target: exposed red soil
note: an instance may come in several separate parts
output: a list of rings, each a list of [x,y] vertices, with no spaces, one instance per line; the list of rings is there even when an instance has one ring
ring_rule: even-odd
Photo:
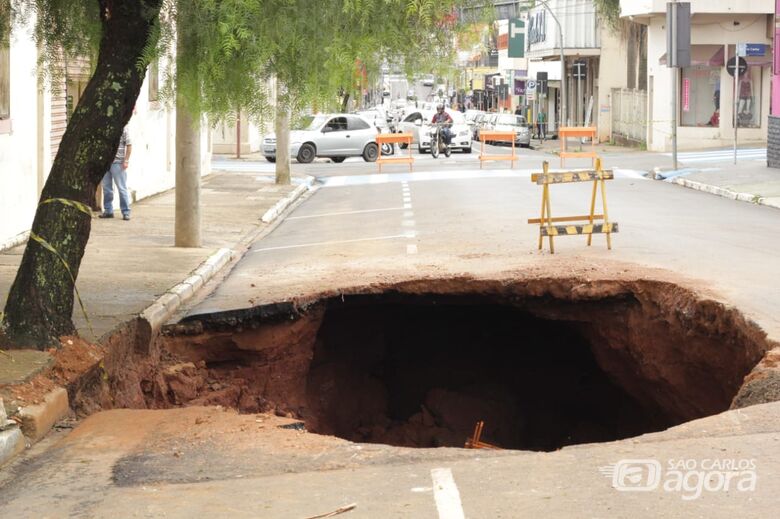
[[[353,351],[345,357],[323,357],[323,319],[327,319],[326,310],[341,299],[311,304],[283,322],[247,322],[228,330],[163,338],[154,345],[155,363],[146,358],[134,367],[139,385],[123,385],[123,399],[151,408],[190,405],[221,405],[249,413],[264,412],[305,419],[308,430],[338,435],[348,439],[414,446],[461,445],[476,419],[486,419],[485,439],[498,439],[506,444],[519,435],[522,417],[505,418],[515,412],[517,398],[482,382],[465,389],[433,384],[418,396],[417,409],[394,416],[388,381],[369,371],[378,360],[365,357],[385,355],[382,346],[371,345],[370,330],[379,330],[379,322],[364,316],[353,317],[353,324],[342,323],[341,329],[360,329],[366,336],[351,337]],[[650,422],[626,415],[610,418],[604,423],[583,418],[572,420],[536,413],[533,424],[545,423],[549,429],[566,428],[565,444],[625,436],[664,427],[728,409],[744,379],[769,347],[763,333],[734,310],[671,284],[646,281],[584,281],[580,279],[555,279],[508,282],[449,279],[413,282],[389,287],[368,286],[369,298],[384,293],[396,300],[415,296],[471,298],[471,304],[496,304],[519,308],[538,319],[569,324],[588,344],[596,365],[625,396],[601,396],[605,406],[618,406],[626,398],[641,403]],[[582,389],[565,385],[581,366],[544,366],[547,374],[527,386],[527,391],[541,390],[548,380],[561,388],[552,390],[551,402],[563,402],[566,394],[577,396]],[[384,322],[384,335],[394,326]],[[458,366],[444,364],[442,370],[452,370]],[[407,384],[419,384],[421,379],[409,380]],[[532,434],[545,436],[543,429]]]
[[[91,343],[79,337],[73,336],[65,336],[60,339],[61,347],[49,349],[49,353],[54,360],[51,365],[26,382],[20,384],[0,386],[0,390],[20,405],[30,405],[40,403],[47,394],[56,387],[68,386],[80,379],[83,375],[99,365],[105,354],[105,348],[99,345]]]

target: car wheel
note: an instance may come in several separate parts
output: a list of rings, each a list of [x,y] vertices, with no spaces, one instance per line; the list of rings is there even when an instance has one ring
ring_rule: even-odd
[[[345,161],[346,157],[330,157],[330,160],[335,163],[341,163]]]
[[[265,157],[267,161],[271,163],[275,163],[276,162],[276,158],[274,157]]]
[[[375,162],[377,159],[379,151],[378,145],[373,142],[366,144],[362,155],[365,162]]]
[[[462,152],[468,154],[472,153],[472,148],[471,146],[467,146],[469,147],[463,149]]]
[[[297,157],[297,162],[306,164],[311,163],[315,159],[316,155],[316,151],[314,145],[310,143],[304,143],[300,148]]]
[[[408,147],[408,143],[400,143],[398,145],[400,149],[407,149]]]

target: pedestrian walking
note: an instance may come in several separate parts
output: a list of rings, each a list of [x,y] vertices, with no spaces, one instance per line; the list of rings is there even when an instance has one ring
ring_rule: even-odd
[[[546,115],[544,111],[540,110],[537,115],[537,119],[538,137],[539,140],[546,140]]]
[[[103,191],[103,211],[98,218],[114,218],[113,205],[113,201],[114,195],[113,186],[115,183],[119,194],[119,200],[121,212],[125,221],[130,220],[130,206],[129,193],[127,187],[127,169],[132,149],[132,144],[126,128],[124,128],[122,134],[116,154],[108,172],[106,172],[102,181]]]

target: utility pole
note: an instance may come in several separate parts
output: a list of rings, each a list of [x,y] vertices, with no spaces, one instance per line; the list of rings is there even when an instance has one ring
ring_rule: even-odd
[[[666,21],[667,39],[667,67],[671,69],[671,133],[673,169],[678,170],[677,149],[677,138],[679,95],[679,68],[691,66],[690,22],[691,18],[690,2],[679,2],[667,3]]]
[[[560,51],[561,71],[561,107],[559,121],[559,127],[566,125],[567,111],[567,97],[566,74],[566,69],[564,41],[564,33],[560,22],[549,6],[546,0],[537,0],[550,14],[558,27]]]

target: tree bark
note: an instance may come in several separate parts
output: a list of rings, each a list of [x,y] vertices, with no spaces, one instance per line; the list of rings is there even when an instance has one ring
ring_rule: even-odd
[[[76,331],[72,321],[74,295],[73,278],[77,277],[91,228],[91,216],[72,206],[59,202],[42,203],[54,199],[73,200],[91,206],[96,187],[113,161],[123,129],[129,120],[145,75],[137,65],[151,36],[151,30],[159,15],[162,0],[127,0],[121,1],[95,0],[99,2],[103,34],[100,42],[97,66],[63,136],[49,176],[43,188],[31,231],[56,249],[63,260],[33,239],[29,240],[6,304],[4,321],[5,335],[11,347],[45,347],[58,344],[58,337]]]
[[[290,156],[290,116],[289,109],[284,99],[284,94],[280,91],[283,87],[277,80],[276,115],[275,119],[276,151],[275,178],[276,184],[284,184],[286,185],[291,183]]]
[[[201,224],[200,201],[201,173],[201,148],[200,117],[189,110],[181,90],[181,82],[177,82],[176,107],[176,173],[175,196],[175,247],[201,247]],[[186,31],[177,31],[177,57],[182,59],[188,48],[192,49],[192,43],[187,41]],[[177,69],[182,70],[182,66]]]

